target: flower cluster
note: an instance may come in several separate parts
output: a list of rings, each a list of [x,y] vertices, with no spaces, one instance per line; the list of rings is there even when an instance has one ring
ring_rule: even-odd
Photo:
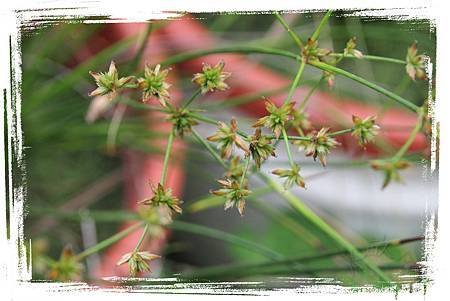
[[[294,102],[286,103],[279,107],[278,107],[271,101],[267,100],[265,104],[266,110],[269,114],[266,116],[262,117],[256,121],[253,125],[253,127],[260,127],[264,126],[272,130],[277,140],[281,134],[283,128],[285,128],[287,122],[292,118],[291,113],[295,104]]]
[[[249,144],[249,150],[252,157],[256,164],[257,168],[260,168],[262,162],[266,160],[270,156],[275,156],[275,148],[271,143],[271,139],[266,136],[261,134],[261,129],[257,128],[253,136],[249,136],[250,143]]]
[[[126,87],[134,78],[133,76],[119,78],[118,71],[114,62],[115,61],[111,61],[108,72],[105,73],[101,72],[99,73],[90,71],[89,72],[96,82],[97,88],[89,94],[90,96],[107,95],[109,99],[114,98],[119,89]],[[129,86],[133,88],[133,85]]]
[[[121,265],[127,263],[129,267],[129,272],[132,277],[135,277],[138,273],[150,271],[149,262],[153,260],[161,258],[161,256],[144,251],[135,251],[124,254],[121,258],[117,263],[117,265]]]
[[[318,60],[322,60],[331,53],[331,50],[323,48],[319,48],[318,45],[318,41],[314,39],[310,38],[309,37],[305,46],[302,51],[302,54],[303,58],[307,61]]]
[[[339,145],[339,143],[333,138],[328,135],[329,128],[323,128],[319,131],[313,131],[308,134],[309,140],[305,141],[296,141],[295,143],[299,145],[300,149],[304,150],[306,156],[312,156],[314,160],[318,157],[322,165],[326,167],[326,156],[330,153],[331,149]]]
[[[173,126],[175,132],[177,136],[182,137],[187,133],[190,133],[192,130],[192,126],[198,125],[198,123],[190,114],[191,111],[186,108],[178,108],[174,106],[167,102],[167,106],[169,110],[169,117],[166,119],[171,122]]]
[[[153,197],[140,201],[140,203],[146,205],[150,205],[156,207],[162,206],[169,209],[169,216],[173,212],[181,214],[182,210],[180,206],[183,203],[177,197],[173,196],[170,188],[165,189],[159,182],[157,186],[151,185],[151,189],[153,193]]]
[[[218,147],[221,151],[222,158],[230,158],[232,151],[234,145],[241,149],[247,154],[249,153],[248,147],[243,139],[239,136],[238,132],[238,128],[237,121],[233,118],[230,122],[230,126],[222,122],[218,122],[219,126],[218,130],[214,135],[207,137],[207,140],[218,143]]]
[[[402,180],[398,171],[403,170],[409,167],[411,164],[407,161],[402,159],[387,160],[375,160],[371,162],[371,167],[376,170],[380,170],[384,172],[384,179],[383,183],[382,188],[384,188],[393,180],[399,182],[403,181]]]
[[[408,48],[407,52],[406,61],[407,62],[406,67],[406,71],[409,76],[414,81],[416,77],[421,80],[425,80],[426,78],[425,66],[426,60],[426,56],[422,54],[420,55],[417,54],[417,42],[415,42]]]
[[[143,91],[142,101],[145,102],[149,101],[151,97],[155,97],[159,101],[161,105],[166,106],[167,101],[169,97],[169,89],[171,85],[165,81],[169,71],[168,69],[162,70],[159,64],[153,69],[146,64],[144,72],[144,77],[137,79],[138,85]]]
[[[65,247],[62,252],[60,257],[58,261],[50,263],[50,267],[49,278],[53,280],[66,281],[76,279],[80,277],[83,267],[74,255],[72,249],[69,247]]]
[[[352,116],[353,126],[352,135],[358,138],[359,143],[363,148],[367,144],[374,141],[376,135],[378,134],[380,127],[377,125],[375,123],[376,116],[370,116],[364,119],[363,119],[354,115]]]
[[[304,180],[300,174],[300,167],[296,164],[295,164],[290,168],[292,169],[276,169],[272,171],[272,174],[274,174],[282,178],[286,178],[285,182],[284,183],[284,188],[287,189],[291,188],[294,184],[303,188],[305,188],[305,184]]]
[[[218,182],[222,187],[217,190],[211,192],[218,196],[225,196],[226,200],[224,208],[226,210],[235,206],[238,210],[242,217],[244,211],[245,205],[245,197],[250,196],[251,191],[247,189],[246,181],[242,184],[237,180],[227,178],[218,180]]]
[[[353,37],[348,41],[344,50],[344,56],[352,55],[356,57],[357,58],[361,58],[363,57],[363,53],[360,51],[356,49],[356,37]]]
[[[229,88],[228,84],[224,82],[229,76],[230,78],[231,73],[223,71],[224,67],[224,62],[219,62],[213,67],[205,63],[203,67],[201,73],[195,74],[192,80],[194,82],[200,87],[202,94],[209,92],[213,92],[214,90],[218,90],[223,91]]]

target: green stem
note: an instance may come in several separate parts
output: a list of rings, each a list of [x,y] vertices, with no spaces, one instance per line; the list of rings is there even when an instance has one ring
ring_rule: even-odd
[[[285,144],[287,155],[292,169],[295,165],[295,163],[294,161],[291,153],[289,141],[286,131],[286,130],[283,126],[282,133]]]
[[[350,133],[355,129],[351,128],[347,128],[349,129],[345,129],[338,131],[333,132],[327,135],[327,136],[332,137],[333,137],[344,134],[349,133]]]
[[[302,60],[301,56],[291,52],[282,50],[262,47],[250,46],[233,46],[231,47],[227,47],[183,53],[178,55],[173,56],[163,62],[162,64],[167,65],[174,64],[193,59],[207,55],[219,53],[259,53],[286,57],[300,61]],[[419,108],[415,104],[399,96],[394,93],[383,88],[360,77],[351,73],[333,66],[317,61],[309,61],[308,64],[323,70],[336,73],[343,76],[347,77],[368,87],[396,101],[410,109],[415,111]]]
[[[393,58],[376,56],[372,55],[363,55],[363,57],[359,58],[351,54],[344,55],[346,54],[342,53],[331,53],[327,55],[329,56],[336,57],[339,59],[347,58],[360,60],[364,60],[375,61],[391,63],[405,65],[406,61],[398,59]]]
[[[173,142],[174,138],[174,129],[172,128],[168,138],[167,147],[166,145],[166,150],[164,158],[162,171],[160,181],[161,185],[165,186],[164,185],[166,178],[168,166],[168,162],[169,160]]]
[[[322,19],[318,26],[314,32],[311,37],[312,40],[317,40],[323,28],[323,26],[327,23],[329,18],[330,18],[333,11],[332,10],[328,10],[324,17]]]
[[[248,155],[246,160],[245,165],[240,181],[240,187],[242,187],[244,183],[247,172],[249,167],[251,157],[252,156]]]
[[[298,71],[286,98],[284,102],[284,104],[286,104],[290,102],[297,87],[299,83],[301,77],[303,73],[306,64],[306,60],[302,60],[299,67]]]
[[[410,135],[407,140],[394,156],[393,158],[394,162],[396,160],[400,160],[405,154],[408,150],[418,134],[422,128],[423,124],[423,119],[424,111],[421,107],[418,112],[418,119],[416,125],[412,131],[411,131]]]
[[[120,232],[114,235],[109,238],[102,241],[94,246],[91,247],[76,255],[75,259],[79,261],[85,258],[86,257],[98,252],[107,247],[115,243],[142,226],[145,222],[139,222]]]
[[[349,72],[328,64],[318,61],[309,61],[308,64],[323,70],[345,76],[370,88],[394,100],[403,105],[409,109],[415,112],[420,108],[411,102],[394,93],[379,86],[360,77]]]
[[[183,109],[187,108],[198,96],[199,95],[201,94],[201,89],[198,89],[191,97],[188,101],[186,101],[182,108]]]
[[[192,132],[194,136],[200,144],[204,146],[213,157],[226,169],[228,168],[227,165],[223,159],[216,153],[212,147],[206,140],[202,138],[198,132],[194,129],[192,129]]]
[[[383,273],[380,269],[366,258],[349,242],[317,215],[299,199],[289,191],[287,191],[281,186],[266,175],[260,172],[257,173],[263,181],[281,195],[295,210],[321,230],[337,243],[339,245],[348,252],[356,259],[356,263],[362,267],[370,270],[378,276],[382,281],[386,282],[390,281],[389,277]]]
[[[311,97],[315,91],[320,85],[323,81],[325,77],[322,76],[311,89],[310,89],[300,105],[299,108],[300,111],[303,111],[309,101]]]
[[[136,54],[134,58],[130,64],[130,68],[129,72],[131,72],[137,68],[141,60],[148,43],[147,43],[150,37],[152,31],[153,23],[149,23],[147,26],[144,37]]]
[[[190,112],[188,115],[193,118],[199,121],[201,121],[214,125],[219,125],[219,122],[215,120],[198,114]],[[241,136],[247,140],[249,139],[247,134],[239,130],[236,132]]]
[[[289,26],[281,16],[278,12],[274,12],[274,14],[277,19],[288,33],[291,37],[292,39],[297,45],[300,49],[303,49],[304,46],[303,43],[299,37],[295,32],[291,30]]]
[[[139,249],[142,244],[147,233],[149,228],[149,224],[146,224],[139,240],[135,247],[133,252],[135,253],[139,251]]]

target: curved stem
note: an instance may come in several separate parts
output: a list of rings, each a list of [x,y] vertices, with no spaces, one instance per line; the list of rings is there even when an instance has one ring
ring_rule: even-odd
[[[188,107],[198,96],[199,94],[200,96],[201,90],[202,89],[198,89],[191,97],[191,98],[187,100],[189,101],[185,101],[187,102],[181,107],[184,109]]]
[[[303,111],[310,99],[314,92],[320,85],[323,81],[325,77],[323,76],[322,76],[311,89],[310,89],[300,105],[299,108],[300,111]]]
[[[240,187],[242,187],[244,183],[247,172],[248,171],[251,157],[252,156],[248,155],[245,163],[245,167],[244,168],[243,173],[240,180]]]
[[[165,155],[163,163],[163,166],[160,181],[161,185],[163,185],[164,186],[166,178],[168,166],[168,162],[169,160],[173,142],[174,138],[174,129],[172,128],[168,138]]]
[[[290,102],[295,91],[299,83],[300,79],[302,75],[306,64],[305,60],[302,60],[300,66],[296,75],[286,98],[284,102],[284,104],[286,104]]]
[[[423,124],[423,120],[424,110],[420,109],[418,113],[418,120],[415,126],[407,140],[393,157],[393,160],[400,160],[405,154],[408,150],[418,134],[422,128]]]

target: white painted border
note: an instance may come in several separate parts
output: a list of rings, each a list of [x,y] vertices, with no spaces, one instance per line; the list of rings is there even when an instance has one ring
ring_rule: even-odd
[[[438,44],[436,68],[437,74],[437,98],[436,111],[440,126],[440,190],[439,227],[438,238],[434,252],[428,259],[432,267],[432,277],[435,282],[426,298],[436,300],[445,294],[447,286],[446,277],[449,271],[448,246],[450,238],[448,234],[449,224],[449,205],[446,199],[448,195],[449,161],[445,154],[450,153],[448,125],[449,101],[448,97],[450,86],[446,83],[448,76],[445,72],[450,66],[448,56],[450,44],[447,31],[439,32],[442,28],[450,28],[449,18],[446,14],[445,1],[393,0],[364,1],[354,0],[327,1],[323,0],[305,1],[278,1],[275,6],[273,1],[192,1],[167,0],[163,1],[135,1],[129,0],[125,2],[99,1],[45,1],[22,0],[20,1],[6,1],[0,11],[1,24],[0,31],[0,81],[2,90],[6,88],[10,98],[9,55],[9,36],[12,40],[13,49],[17,51],[13,55],[13,67],[17,75],[16,80],[20,79],[20,54],[17,41],[17,29],[18,21],[13,13],[14,9],[33,9],[56,8],[60,9],[46,11],[46,14],[55,16],[74,15],[107,15],[119,22],[132,22],[155,18],[174,17],[173,13],[161,14],[157,12],[175,12],[179,11],[202,12],[291,10],[328,9],[375,9],[370,14],[382,16],[392,16],[404,18],[436,18]],[[19,282],[15,279],[30,280],[30,272],[23,263],[25,257],[17,255],[16,242],[23,237],[23,190],[13,192],[19,201],[12,212],[12,224],[16,225],[11,232],[11,239],[6,241],[6,221],[4,213],[0,219],[0,282],[3,296],[18,300],[34,298],[58,299],[63,298],[79,298],[96,300],[101,297],[114,298],[125,297],[121,294],[99,290],[85,290],[71,291],[67,285],[59,286],[60,291],[54,291],[56,284]],[[321,299],[325,297],[341,300],[357,300],[361,298],[373,300],[393,299],[393,294],[389,293],[331,294],[324,290],[322,294],[301,295],[310,299]],[[20,124],[20,95],[16,95],[17,99],[16,108],[19,135],[14,145],[18,147],[18,154],[21,155],[22,143]],[[285,291],[273,294],[269,297],[276,298],[280,293],[284,297],[299,297],[297,292]],[[4,162],[4,158],[0,155],[0,178],[4,179],[4,166],[10,166],[11,162]],[[399,299],[421,299],[425,297],[415,294],[401,293]],[[11,124],[14,111],[3,112],[3,105],[0,109],[1,116],[8,116],[8,124]],[[205,295],[182,296],[189,300],[211,298]],[[150,295],[154,299],[173,299],[174,295]],[[3,120],[0,124],[0,146],[5,147],[3,143]],[[6,196],[4,181],[0,181],[0,196]],[[134,294],[133,298],[148,300],[149,296],[142,294]],[[428,230],[433,232],[434,221],[429,221]],[[1,202],[0,211],[5,212],[6,202]],[[228,296],[219,296],[214,299],[230,298]],[[7,144],[12,145],[11,137]],[[66,11],[67,7],[76,8]]]

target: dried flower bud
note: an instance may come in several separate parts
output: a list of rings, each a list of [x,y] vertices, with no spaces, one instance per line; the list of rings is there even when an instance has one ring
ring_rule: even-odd
[[[302,52],[303,58],[307,60],[307,61],[318,60],[322,60],[331,53],[331,50],[318,47],[318,41],[310,38],[308,38],[307,42]]]
[[[171,122],[175,131],[176,135],[181,136],[179,137],[184,137],[184,134],[192,132],[192,126],[198,125],[197,121],[189,115],[190,111],[186,108],[177,108],[171,105],[167,101],[167,106],[170,112],[167,120]]]
[[[174,212],[181,214],[182,210],[180,206],[183,203],[177,197],[173,196],[170,188],[165,189],[159,182],[157,186],[151,185],[151,188],[154,195],[151,198],[140,201],[139,203],[156,207],[161,206],[165,207],[169,209],[169,218],[172,214]]]
[[[63,250],[60,257],[58,261],[52,263],[50,266],[49,278],[53,280],[66,281],[72,280],[76,280],[80,278],[83,267],[81,263],[75,257],[71,248],[66,246]]]
[[[116,67],[114,61],[111,61],[109,69],[107,73],[100,72],[100,73],[90,71],[91,76],[94,78],[98,87],[88,95],[90,96],[107,95],[111,100],[116,94],[118,90],[122,88],[127,86],[134,78],[133,76],[119,78],[118,72]]]
[[[147,271],[151,272],[148,262],[157,259],[161,258],[161,256],[144,251],[133,251],[135,252],[125,253],[117,263],[117,265],[121,265],[127,263],[129,267],[129,272],[132,277],[136,276],[139,272],[147,272]]]
[[[406,65],[406,71],[409,76],[414,81],[416,77],[421,80],[425,80],[426,79],[425,64],[426,57],[422,53],[421,55],[417,55],[417,42],[415,41],[408,49],[406,59],[407,64]]]
[[[255,127],[260,127],[264,126],[272,130],[276,137],[278,139],[281,134],[282,130],[285,126],[288,121],[291,120],[291,115],[295,102],[284,103],[281,107],[277,107],[275,104],[268,100],[267,100],[265,104],[266,110],[269,114],[269,115],[262,117],[255,122],[252,126]]]
[[[171,85],[166,82],[166,78],[170,69],[160,70],[160,66],[159,64],[153,69],[146,64],[144,72],[144,77],[138,79],[138,83],[139,87],[143,90],[143,96],[142,101],[145,102],[149,101],[150,98],[153,97],[157,98],[161,105],[165,106],[169,96],[168,88],[169,89]]]
[[[344,50],[344,56],[352,55],[360,59],[363,57],[363,53],[355,48],[356,48],[356,37],[353,37],[347,42],[346,47]]]
[[[261,135],[261,128],[256,128],[254,135],[249,137],[250,141],[249,146],[250,153],[257,167],[260,168],[262,161],[264,161],[270,156],[275,156],[275,147],[271,144],[271,140],[267,136]]]
[[[241,216],[242,216],[244,211],[245,205],[245,200],[244,198],[251,194],[251,191],[247,189],[245,181],[242,187],[239,181],[226,178],[222,180],[223,179],[217,181],[222,187],[217,190],[211,192],[218,196],[225,196],[226,200],[224,208],[226,210],[234,206],[236,206]]]
[[[383,189],[393,180],[397,182],[401,182],[402,180],[400,176],[398,171],[408,168],[411,165],[408,161],[401,159],[389,160],[375,160],[371,162],[371,167],[376,170],[380,170],[383,171],[385,176],[382,187]]]
[[[218,147],[221,151],[222,158],[229,158],[232,152],[233,146],[235,145],[241,149],[247,154],[249,153],[248,147],[242,138],[238,134],[238,128],[236,120],[233,118],[230,123],[230,126],[222,122],[219,122],[219,127],[217,131],[214,135],[207,137],[207,140],[218,143]]]
[[[360,146],[364,147],[368,143],[374,141],[376,135],[378,134],[380,127],[377,125],[375,123],[376,116],[370,116],[364,119],[353,115],[352,117],[353,125],[352,137],[353,136],[357,137],[359,142]]]
[[[201,89],[202,94],[209,92],[207,91],[213,92],[214,90],[218,90],[223,91],[229,88],[225,81],[232,73],[223,71],[224,66],[224,62],[221,61],[213,67],[207,64],[203,64],[202,73],[194,74],[192,81],[199,85]]]
[[[293,142],[301,147],[299,149],[305,149],[305,156],[312,156],[314,160],[318,157],[322,165],[326,167],[326,158],[329,153],[331,149],[339,145],[339,144],[335,139],[330,137],[327,133],[329,130],[329,128],[322,128],[319,132],[315,131],[308,134],[308,137],[310,137],[310,141],[299,141]]]
[[[305,183],[303,177],[302,178],[299,172],[300,172],[300,167],[296,164],[294,165],[293,165],[291,169],[276,169],[272,171],[272,174],[274,174],[282,178],[286,178],[285,182],[284,183],[284,188],[287,189],[291,188],[294,184],[303,188],[305,188]]]

